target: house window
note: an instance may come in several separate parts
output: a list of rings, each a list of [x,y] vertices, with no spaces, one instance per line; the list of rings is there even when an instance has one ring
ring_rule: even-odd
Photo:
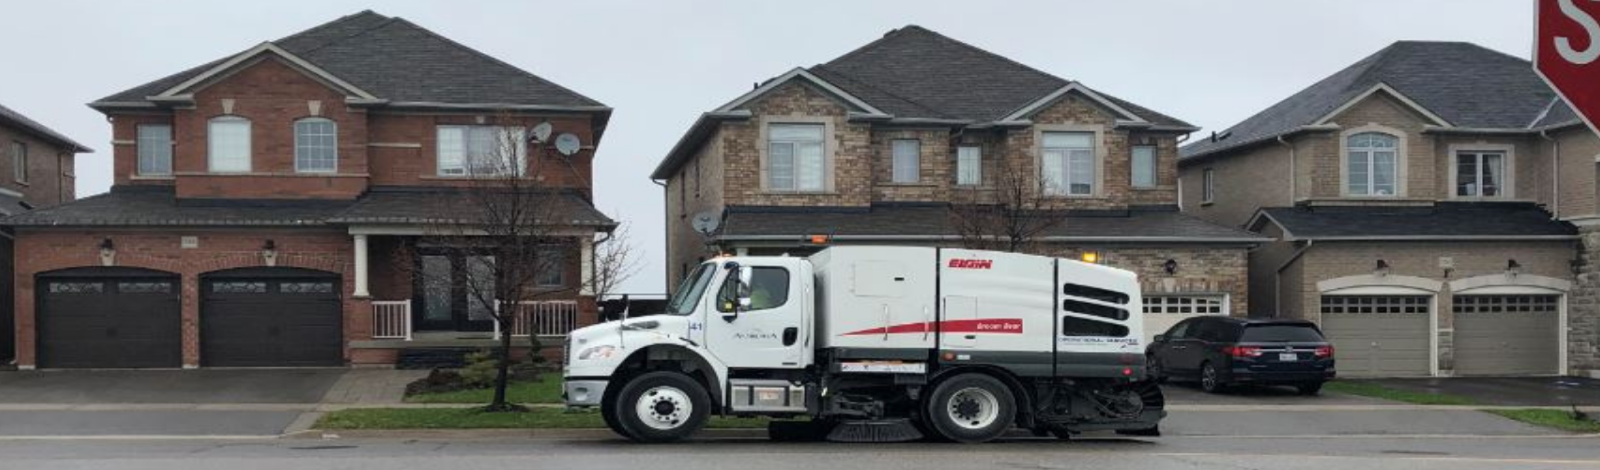
[[[525,168],[526,145],[525,130],[520,128],[493,126],[472,126],[452,125],[437,127],[437,163],[439,176],[487,176],[520,175]]]
[[[1045,132],[1042,138],[1042,174],[1045,192],[1050,195],[1092,195],[1094,191],[1095,160],[1094,147],[1094,134],[1086,132]]]
[[[247,119],[235,116],[221,116],[210,120],[208,127],[208,157],[210,172],[251,172],[251,122]]]
[[[898,139],[892,141],[892,183],[917,183],[920,179],[920,141],[913,139]]]
[[[138,174],[160,176],[170,175],[172,171],[172,146],[171,127],[167,125],[139,125],[137,129]]]
[[[982,171],[981,166],[982,162],[981,153],[981,148],[974,146],[963,146],[958,148],[957,155],[957,185],[980,185],[982,182]]]
[[[563,251],[553,248],[541,250],[540,257],[541,268],[537,275],[537,287],[565,287],[565,256]]]
[[[1132,168],[1131,175],[1131,185],[1136,188],[1154,188],[1157,184],[1157,158],[1156,147],[1152,146],[1132,146],[1131,163]]]
[[[1368,196],[1396,196],[1396,178],[1398,138],[1388,134],[1372,132],[1351,135],[1347,141],[1347,191],[1349,195]]]
[[[1202,174],[1202,203],[1210,203],[1214,201],[1214,169],[1206,168]]]
[[[1456,196],[1467,197],[1498,197],[1504,194],[1505,151],[1467,151],[1456,153]]]
[[[19,183],[28,183],[28,149],[27,145],[19,141],[13,141],[11,147],[12,164],[14,171],[14,180]]]
[[[306,118],[294,122],[295,148],[295,167],[297,172],[335,172],[337,165],[337,128],[334,121],[323,118]]]
[[[694,191],[696,199],[700,198],[701,188],[701,169],[699,160],[697,157],[692,163],[692,167],[694,175]]]
[[[771,124],[768,130],[768,188],[777,191],[790,191],[819,192],[825,190],[824,126],[820,124]]]

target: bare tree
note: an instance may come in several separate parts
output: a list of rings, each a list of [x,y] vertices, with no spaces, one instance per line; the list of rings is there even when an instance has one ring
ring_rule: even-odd
[[[597,299],[605,298],[618,293],[621,285],[638,273],[642,266],[633,242],[629,225],[625,223],[621,223],[597,244],[594,251],[592,274],[589,284],[589,289]]]
[[[1051,194],[1054,183],[1036,175],[1031,164],[1000,161],[985,168],[991,172],[984,178],[989,187],[958,189],[954,191],[950,206],[951,223],[965,248],[1015,252],[1036,252],[1038,240],[1044,233],[1064,223],[1064,214],[1052,206]]]

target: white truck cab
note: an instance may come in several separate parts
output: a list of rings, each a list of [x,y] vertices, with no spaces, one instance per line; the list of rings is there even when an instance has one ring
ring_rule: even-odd
[[[568,406],[599,406],[609,426],[624,437],[647,442],[672,441],[692,435],[711,415],[809,417],[803,428],[846,440],[851,436],[935,436],[963,442],[990,441],[1014,425],[1061,436],[1098,429],[1151,434],[1164,414],[1159,388],[1145,380],[1138,282],[1131,272],[1076,261],[1010,253],[923,247],[832,247],[809,257],[721,257],[704,262],[686,277],[662,313],[593,325],[570,333],[565,355],[565,395]],[[859,426],[875,426],[879,431],[861,433]]]

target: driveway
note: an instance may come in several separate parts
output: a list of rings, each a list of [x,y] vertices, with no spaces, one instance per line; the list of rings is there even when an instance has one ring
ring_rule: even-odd
[[[1494,406],[1568,406],[1574,404],[1582,406],[1600,406],[1600,380],[1574,377],[1456,377],[1452,378],[1379,379],[1359,380],[1390,388],[1425,393],[1440,393],[1465,397],[1479,404]]]
[[[308,404],[321,402],[324,396],[347,370],[343,369],[271,369],[237,370],[200,369],[199,370],[33,371],[0,373],[0,404]]]

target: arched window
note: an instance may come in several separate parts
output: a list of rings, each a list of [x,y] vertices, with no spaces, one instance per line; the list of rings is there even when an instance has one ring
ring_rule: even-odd
[[[1398,145],[1398,137],[1389,134],[1376,132],[1364,132],[1348,136],[1346,146],[1347,155],[1346,168],[1346,187],[1348,195],[1363,196],[1396,196]]]
[[[219,116],[210,120],[208,124],[208,163],[211,172],[251,172],[251,122],[247,119],[236,116]]]
[[[337,127],[335,122],[326,118],[312,117],[298,120],[294,124],[295,148],[295,167],[297,172],[328,173],[335,172],[337,168]]]

